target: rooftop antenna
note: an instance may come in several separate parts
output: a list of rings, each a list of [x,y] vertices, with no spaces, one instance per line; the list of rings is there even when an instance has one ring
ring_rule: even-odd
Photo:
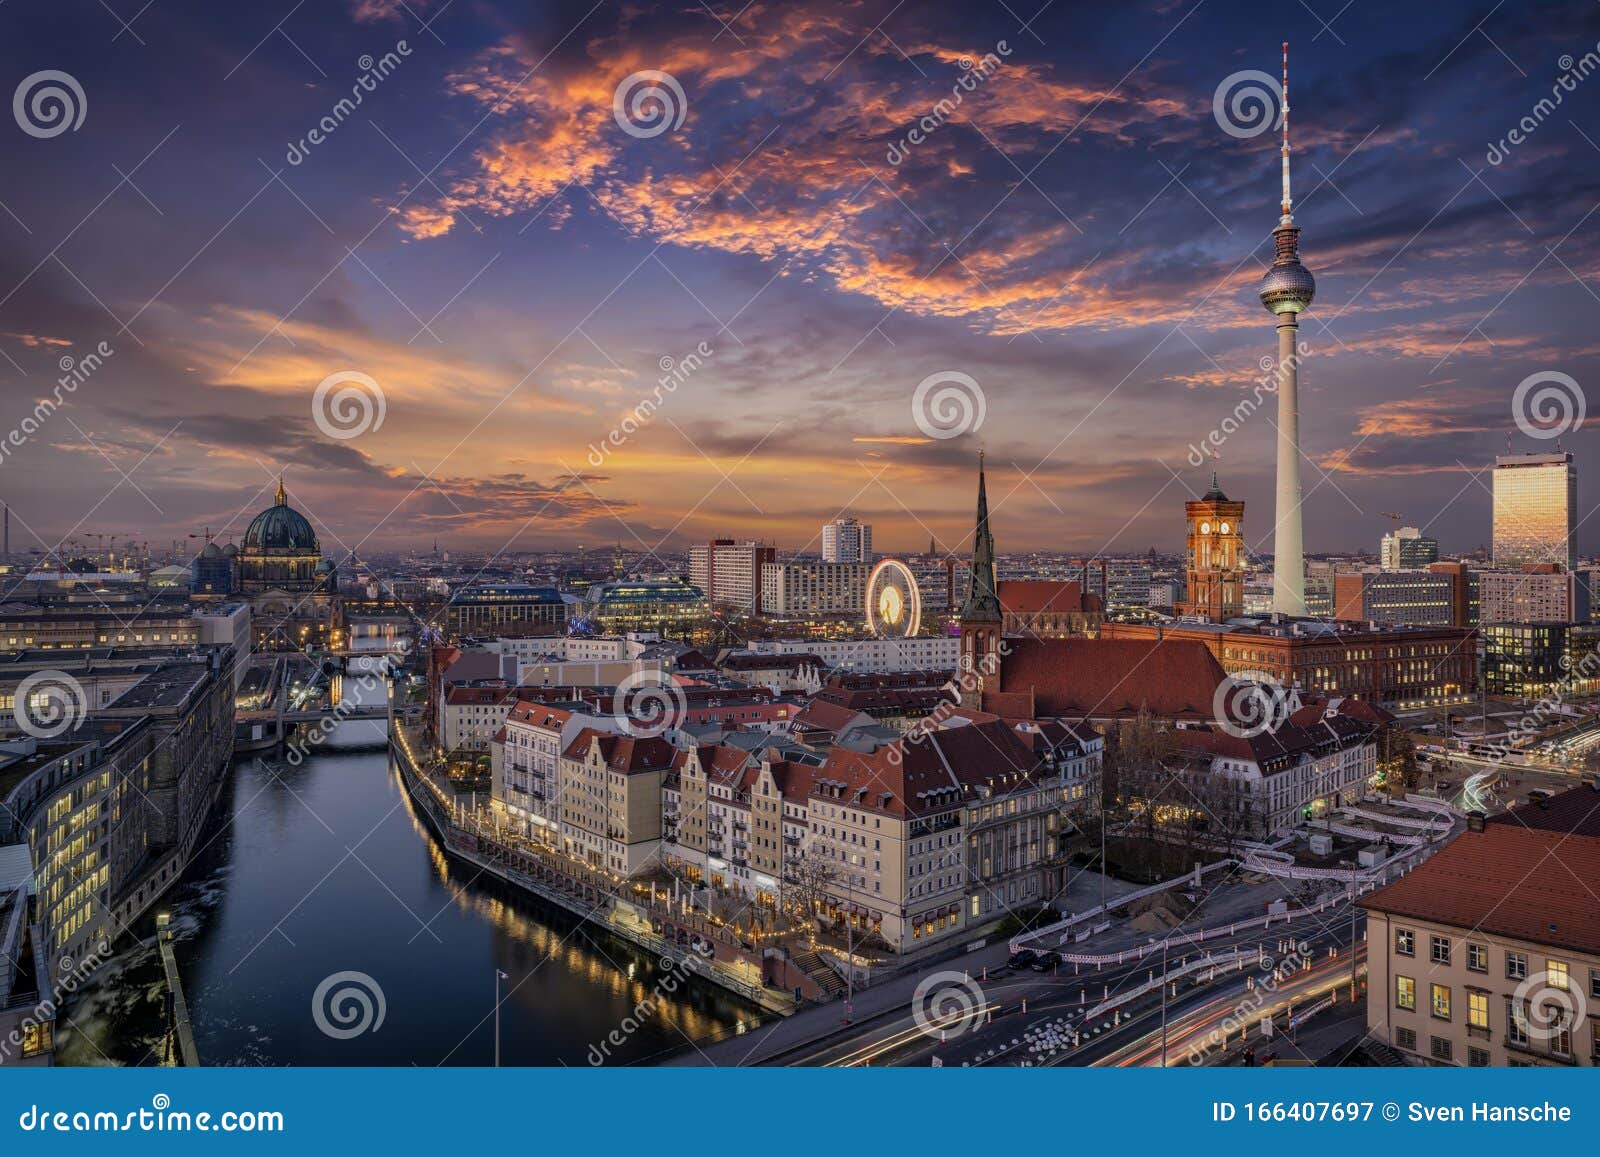
[[[1282,224],[1292,224],[1292,206],[1290,174],[1289,114],[1290,108],[1287,63],[1288,42],[1283,42],[1281,112],[1282,141],[1281,150],[1282,182]]]

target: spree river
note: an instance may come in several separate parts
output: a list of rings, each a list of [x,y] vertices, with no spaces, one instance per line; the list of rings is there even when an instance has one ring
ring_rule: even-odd
[[[501,972],[500,1056],[504,1065],[598,1064],[592,1048],[617,1031],[604,1063],[645,1063],[706,1036],[724,1036],[756,1021],[756,1010],[722,990],[658,965],[652,955],[444,855],[413,810],[381,745],[384,724],[349,720],[297,767],[275,758],[237,760],[211,839],[161,907],[171,912],[177,960],[203,1065],[488,1065],[494,1062],[496,972]],[[163,1032],[164,979],[151,917],[117,943],[118,953],[68,1005],[57,1025],[59,1064],[155,1064]],[[381,992],[382,1022],[351,1036],[348,1030],[377,1020]],[[320,1010],[313,1005],[319,986],[326,988]]]

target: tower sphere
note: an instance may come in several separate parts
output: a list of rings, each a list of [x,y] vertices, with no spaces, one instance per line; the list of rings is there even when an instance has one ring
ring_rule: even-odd
[[[1283,263],[1275,263],[1263,277],[1259,291],[1259,296],[1265,308],[1274,314],[1303,312],[1311,303],[1315,293],[1315,282],[1311,273],[1295,257]]]

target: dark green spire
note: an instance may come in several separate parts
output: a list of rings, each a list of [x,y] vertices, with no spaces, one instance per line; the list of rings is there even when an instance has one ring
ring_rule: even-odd
[[[982,452],[980,451],[980,468],[973,557],[968,594],[961,608],[960,616],[963,621],[985,621],[1000,622],[1002,615],[997,589],[995,550],[990,526]]]

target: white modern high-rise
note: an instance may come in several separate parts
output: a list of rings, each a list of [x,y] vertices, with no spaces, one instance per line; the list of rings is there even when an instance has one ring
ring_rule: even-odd
[[[1278,339],[1278,404],[1274,556],[1273,612],[1301,617],[1306,614],[1303,533],[1299,463],[1297,372],[1299,356],[1297,346],[1298,314],[1311,305],[1315,291],[1315,280],[1298,258],[1298,227],[1293,223],[1290,184],[1289,105],[1287,74],[1287,42],[1283,46],[1281,177],[1282,181],[1281,219],[1274,231],[1275,261],[1263,278],[1258,294],[1265,308],[1275,316]]]
[[[822,534],[822,561],[829,563],[865,563],[873,561],[872,527],[848,516],[823,525]]]
[[[1422,535],[1419,528],[1402,526],[1383,536],[1380,542],[1380,567],[1386,571],[1420,569],[1439,560],[1439,549],[1437,539]]]
[[[1526,565],[1558,564],[1571,571],[1576,563],[1576,470],[1570,452],[1498,456],[1493,476],[1493,560],[1496,567],[1520,567]]]

